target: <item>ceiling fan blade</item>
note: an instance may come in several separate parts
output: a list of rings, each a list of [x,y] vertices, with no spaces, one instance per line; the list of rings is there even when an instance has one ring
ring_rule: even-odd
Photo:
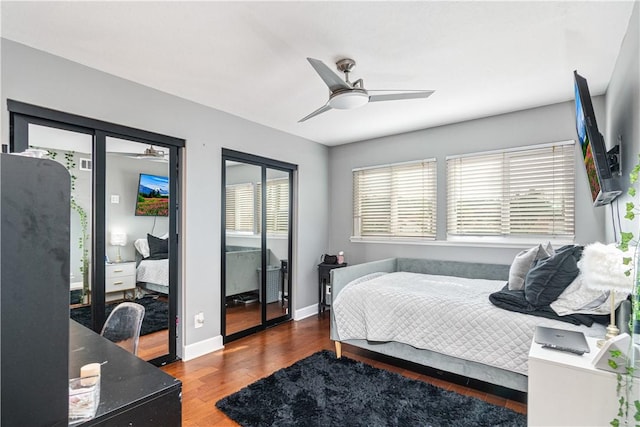
[[[351,89],[351,86],[348,84],[320,60],[312,58],[306,58],[312,66],[332,92],[339,89]]]
[[[316,110],[298,121],[298,123],[304,122],[305,121],[309,119],[327,111],[331,110],[332,108],[329,104],[325,104],[325,105]]]
[[[412,99],[427,98],[435,92],[433,91],[415,91],[411,92],[407,92],[390,94],[370,95],[369,100],[371,102],[398,100]],[[371,92],[376,92],[374,91],[368,91]]]

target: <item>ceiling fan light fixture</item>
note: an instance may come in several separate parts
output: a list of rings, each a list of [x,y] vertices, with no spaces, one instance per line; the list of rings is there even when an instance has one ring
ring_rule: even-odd
[[[360,107],[368,103],[369,99],[369,95],[366,91],[362,90],[353,89],[353,90],[342,92],[336,93],[332,95],[328,103],[333,109],[351,109]]]

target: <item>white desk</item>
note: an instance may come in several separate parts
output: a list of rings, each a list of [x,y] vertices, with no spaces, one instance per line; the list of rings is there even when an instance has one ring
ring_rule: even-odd
[[[591,351],[581,356],[570,353],[545,348],[533,342],[529,353],[528,372],[528,400],[527,409],[529,426],[609,426],[618,411],[618,399],[616,391],[617,382],[615,373],[597,369],[592,366],[592,361],[599,350],[596,345],[597,339],[587,338]],[[640,382],[636,381],[633,394],[637,395],[640,390]]]

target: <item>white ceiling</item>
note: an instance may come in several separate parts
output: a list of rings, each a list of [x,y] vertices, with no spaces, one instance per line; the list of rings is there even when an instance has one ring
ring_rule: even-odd
[[[293,134],[331,146],[570,100],[573,96],[572,70],[576,69],[588,79],[592,95],[602,94],[606,90],[630,17],[634,1],[488,2],[484,1],[362,2],[353,1],[297,2],[181,2],[177,1],[107,2],[83,1],[43,2],[1,2],[1,36],[121,77]],[[336,60],[349,56],[358,62],[351,79],[363,78],[368,89],[435,89],[436,93],[427,99],[372,103],[356,110],[330,111],[301,124],[296,121],[326,103],[329,91],[306,60],[306,56],[320,59],[333,69]]]

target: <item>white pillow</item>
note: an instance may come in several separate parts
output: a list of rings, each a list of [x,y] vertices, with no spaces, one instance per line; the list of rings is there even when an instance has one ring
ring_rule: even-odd
[[[585,247],[578,265],[580,273],[577,277],[550,306],[559,315],[564,315],[577,313],[586,314],[610,314],[610,291],[612,286],[621,283],[625,283],[629,291],[621,290],[615,290],[614,295],[616,306],[629,296],[633,282],[633,271],[628,277],[623,273],[630,267],[623,264],[623,258],[625,254],[613,245],[605,245],[601,243],[594,243]]]
[[[140,239],[136,239],[134,242],[134,246],[138,252],[142,255],[143,258],[146,258],[150,256],[150,251],[147,238],[142,238]]]

